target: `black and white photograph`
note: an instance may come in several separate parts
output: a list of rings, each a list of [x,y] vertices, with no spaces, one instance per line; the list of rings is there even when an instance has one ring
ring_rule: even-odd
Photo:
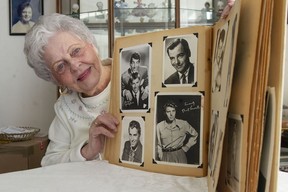
[[[226,87],[224,101],[224,107],[228,107],[230,99],[231,90],[232,84],[233,75],[234,67],[234,63],[233,56],[236,56],[232,53],[236,52],[234,50],[234,46],[236,43],[237,38],[236,40],[235,38],[236,28],[238,20],[238,15],[236,15],[233,22],[232,27],[230,43],[228,46],[230,46],[230,48],[228,48],[229,53],[228,68],[226,84]]]
[[[219,92],[221,91],[222,81],[222,73],[225,51],[225,50],[227,35],[229,25],[227,22],[222,28],[218,29],[217,33],[216,44],[214,52],[214,60],[212,66],[212,92]]]
[[[218,137],[218,131],[219,124],[218,126],[219,118],[219,111],[212,110],[211,121],[212,122],[211,124],[209,140],[208,160],[208,165],[210,169],[210,170],[214,170],[213,169],[215,162],[215,158],[216,154],[215,153],[217,137]]]
[[[223,142],[224,136],[224,132],[218,127],[215,131],[217,132],[215,134],[218,136],[215,138],[214,149],[212,160],[209,166],[209,171],[208,173],[210,178],[212,182],[213,188],[216,187],[217,182],[218,178],[216,177],[218,177],[216,173],[215,173],[217,168],[218,169],[220,168],[221,164],[221,152],[222,148],[221,147],[221,143]],[[219,168],[218,167],[219,165]]]
[[[160,94],[159,92],[156,96],[155,105],[155,138],[154,159],[157,163],[162,164],[186,165],[199,166],[202,162],[201,154],[202,152],[202,144],[203,112],[203,95],[199,93],[182,93],[184,94],[166,93]]]
[[[243,118],[239,115],[234,114],[230,114],[228,115],[227,128],[227,136],[228,140],[227,147],[227,153],[226,151],[227,157],[227,165],[226,182],[228,186],[232,189],[232,191],[238,192],[239,190],[240,169],[241,161],[240,154],[241,148],[240,150],[241,143],[241,139],[243,124]]]
[[[32,27],[41,15],[43,15],[43,0],[9,0],[10,21],[10,35],[25,35]]]
[[[169,86],[188,86],[192,87],[197,86],[197,55],[198,33],[189,35],[181,36],[173,36],[165,38],[164,43],[163,58],[163,84],[168,87]]]
[[[127,117],[127,116],[122,118],[122,128],[121,147],[120,152],[121,156],[119,159],[123,162],[142,165],[141,164],[143,163],[144,155],[144,132],[145,125],[144,118],[142,117]]]
[[[149,83],[150,75],[150,71],[149,73],[151,62],[151,46],[148,44],[144,44],[138,46],[126,48],[121,50],[120,57],[121,74],[120,78],[121,88],[120,92],[121,102],[121,110],[127,112],[131,112],[135,111],[140,112],[148,111],[150,105],[149,98],[150,87]]]
[[[220,166],[218,161],[220,160],[219,157],[221,147],[220,147],[222,142],[224,138],[224,133],[219,126],[220,113],[216,110],[212,110],[211,119],[211,123],[209,140],[208,159],[208,172],[209,176],[213,182],[213,186],[214,185],[216,180],[215,176],[215,172],[218,164],[219,167]]]

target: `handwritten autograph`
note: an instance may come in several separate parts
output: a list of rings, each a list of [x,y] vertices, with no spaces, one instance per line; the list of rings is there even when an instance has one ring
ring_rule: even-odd
[[[197,104],[193,101],[194,102],[185,102],[184,104],[185,108],[182,109],[182,113],[191,112],[189,111],[200,109],[200,106],[199,105],[195,105]]]

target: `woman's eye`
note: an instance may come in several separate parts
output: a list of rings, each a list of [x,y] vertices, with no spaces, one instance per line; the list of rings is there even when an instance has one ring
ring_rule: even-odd
[[[54,65],[54,70],[59,74],[63,73],[65,70],[65,64],[64,63],[61,63]]]
[[[76,48],[72,51],[71,56],[71,57],[75,57],[76,56],[80,53],[81,49],[82,48]]]

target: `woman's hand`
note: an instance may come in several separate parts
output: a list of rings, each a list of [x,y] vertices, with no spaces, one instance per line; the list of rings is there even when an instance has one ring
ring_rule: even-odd
[[[103,147],[104,147],[105,137],[112,138],[114,137],[117,131],[117,127],[119,123],[117,119],[109,113],[105,113],[98,116],[97,117],[93,122],[89,130],[89,140],[87,144],[81,149],[81,152],[82,156],[88,160],[91,160],[95,158],[98,153],[102,151]]]
[[[224,9],[221,15],[222,20],[223,19],[226,19],[228,17],[229,13],[235,2],[235,0],[228,0],[227,3],[227,4]]]

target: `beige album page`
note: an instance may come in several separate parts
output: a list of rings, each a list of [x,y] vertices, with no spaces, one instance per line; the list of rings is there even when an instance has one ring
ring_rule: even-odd
[[[238,76],[238,71],[234,70],[237,43],[238,29],[240,18],[240,1],[236,1],[227,19],[218,21],[213,28],[213,45],[212,64],[211,87],[211,109],[210,113],[211,119],[209,137],[208,166],[208,186],[210,191],[216,191],[219,178],[225,178],[226,173],[220,172],[221,162],[224,160],[228,163],[235,164],[233,160],[237,153],[239,157],[240,147],[239,149],[240,138],[237,143],[236,136],[239,137],[243,134],[235,128],[235,132],[230,134],[235,136],[234,143],[229,144],[234,147],[229,149],[229,153],[234,153],[235,155],[227,160],[227,159],[222,159],[222,153],[227,154],[227,151],[223,152],[223,148],[228,150],[228,148],[223,147],[225,137],[228,133],[226,126],[227,122],[228,110],[230,103],[231,105],[230,98],[234,76]],[[237,123],[235,123],[240,130],[243,124],[241,117],[237,117]],[[235,177],[239,177],[239,166],[232,169],[233,170],[238,170],[233,172]],[[235,180],[231,181],[238,187],[240,185]]]
[[[194,26],[186,28],[174,29],[118,38],[115,42],[114,50],[111,93],[113,99],[110,104],[110,112],[117,117],[120,123],[118,132],[115,138],[108,140],[105,149],[105,158],[114,164],[147,171],[186,176],[206,176],[208,167],[207,156],[210,115],[211,73],[211,43],[212,26]]]

